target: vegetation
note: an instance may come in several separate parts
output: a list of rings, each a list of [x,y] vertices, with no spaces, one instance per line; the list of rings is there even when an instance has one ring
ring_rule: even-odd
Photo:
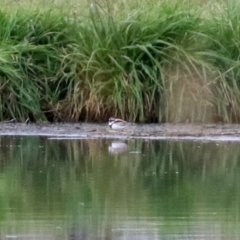
[[[25,0],[8,2],[4,0],[0,13],[0,120],[15,118],[19,121],[37,121],[41,120],[56,121],[105,121],[111,116],[118,116],[130,121],[149,122],[212,122],[217,121],[240,122],[240,34],[239,21],[240,3],[236,1],[181,1],[177,0],[167,1],[117,1],[80,2],[72,0],[67,1],[43,1]]]

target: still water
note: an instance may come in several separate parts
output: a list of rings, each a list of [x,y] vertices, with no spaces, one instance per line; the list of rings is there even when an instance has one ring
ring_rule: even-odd
[[[115,140],[58,139],[43,137],[9,137],[0,137],[0,239],[51,239],[87,240],[114,239],[118,240],[197,239],[240,239],[240,143],[227,142],[167,141],[128,140],[122,142]]]

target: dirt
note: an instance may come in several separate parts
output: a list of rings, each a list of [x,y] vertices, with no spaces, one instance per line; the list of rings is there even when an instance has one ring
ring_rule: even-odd
[[[126,129],[119,131],[114,131],[109,128],[107,124],[72,123],[51,124],[51,123],[30,124],[24,123],[12,123],[0,122],[0,135],[4,135],[49,136],[60,138],[116,138],[120,139],[133,138],[156,139],[174,139],[178,140],[182,139],[199,140],[213,140],[236,141],[240,141],[240,125],[236,124],[135,124],[129,125]]]

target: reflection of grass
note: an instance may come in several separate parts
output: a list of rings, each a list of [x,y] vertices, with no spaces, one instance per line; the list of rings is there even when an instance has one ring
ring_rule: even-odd
[[[191,229],[191,224],[206,220],[200,213],[205,212],[209,221],[221,224],[227,233],[228,228],[225,224],[227,218],[236,219],[238,212],[238,202],[239,198],[238,189],[238,160],[240,152],[237,144],[219,143],[176,142],[154,141],[125,141],[129,146],[130,151],[138,150],[142,154],[131,154],[127,151],[121,155],[113,156],[106,152],[111,140],[65,140],[55,141],[34,137],[22,139],[9,137],[0,139],[1,143],[0,154],[1,160],[7,156],[7,160],[0,170],[0,206],[2,210],[0,217],[0,226],[5,232],[4,224],[9,223],[12,227],[15,223],[17,231],[18,222],[22,219],[31,219],[32,223],[22,231],[34,228],[35,221],[47,218],[50,223],[58,217],[57,225],[66,225],[66,221],[82,229],[101,229],[124,223],[124,219],[141,219],[147,217],[161,217],[161,232],[184,232],[187,228]],[[184,217],[184,225],[173,227],[173,223],[179,222],[178,217]],[[209,215],[211,211],[215,211],[216,215]],[[68,220],[61,218],[68,215]]]
[[[173,228],[171,224],[167,224],[160,230],[163,232],[184,232],[188,229],[190,232],[194,229],[199,227],[199,232],[203,231],[200,226],[206,230],[212,227],[207,224],[201,225],[200,222],[205,222],[206,217],[211,224],[216,224],[216,229],[222,229],[221,233],[228,234],[232,231],[239,234],[236,224],[228,225],[228,219],[238,219],[239,211],[239,203],[238,162],[240,154],[238,143],[212,143],[190,142],[175,142],[155,141],[147,145],[152,150],[147,162],[145,158],[141,163],[142,169],[147,175],[144,180],[144,186],[148,191],[150,203],[157,201],[160,203],[153,206],[152,211],[154,215],[162,217],[168,221],[169,217],[175,219],[178,217],[184,219],[182,224],[186,224],[186,228],[177,225]],[[188,223],[188,219],[192,219],[192,221]]]
[[[51,223],[57,216],[61,216],[57,224],[65,224],[61,217],[66,214],[71,216],[69,220],[77,221],[77,224],[87,225],[88,227],[92,225],[98,226],[98,216],[102,216],[108,225],[107,216],[111,217],[119,215],[124,216],[131,215],[135,216],[138,211],[134,206],[146,201],[146,197],[141,197],[141,189],[139,183],[135,182],[136,175],[132,176],[131,169],[136,168],[135,164],[138,160],[128,161],[127,157],[122,163],[119,157],[114,159],[107,155],[107,145],[102,141],[85,140],[81,141],[75,140],[57,141],[47,140],[43,138],[34,137],[21,139],[17,138],[8,137],[6,138],[1,138],[1,156],[8,156],[8,160],[2,170],[0,175],[1,183],[0,187],[2,199],[1,205],[2,213],[0,218],[2,231],[10,231],[4,227],[4,223],[15,226],[15,232],[31,230],[38,219],[47,218]],[[18,224],[20,220],[25,218],[33,220],[26,225]],[[90,217],[92,212],[96,217]],[[123,201],[124,198],[130,200]]]

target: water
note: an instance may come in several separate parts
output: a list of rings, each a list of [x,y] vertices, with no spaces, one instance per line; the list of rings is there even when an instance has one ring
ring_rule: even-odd
[[[114,239],[118,240],[187,239],[240,239],[239,221],[240,201],[240,150],[239,143],[230,142],[164,141],[131,140],[123,142],[115,140],[58,139],[43,137],[8,137],[0,137],[0,239],[53,239],[85,240]]]

